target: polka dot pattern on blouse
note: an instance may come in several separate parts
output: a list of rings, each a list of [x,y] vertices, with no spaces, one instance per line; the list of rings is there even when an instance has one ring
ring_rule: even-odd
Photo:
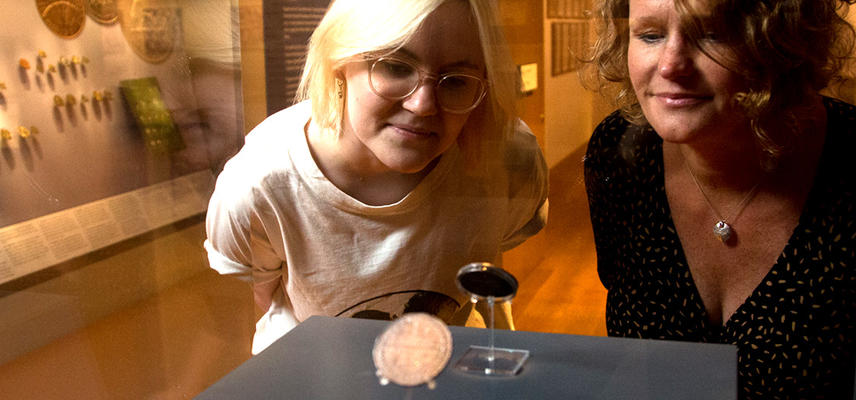
[[[818,173],[796,228],[778,260],[760,284],[722,327],[709,324],[705,309],[691,275],[671,217],[664,185],[662,141],[652,129],[633,126],[616,113],[609,116],[596,129],[589,143],[585,164],[586,183],[597,252],[599,277],[608,291],[606,316],[608,335],[617,336],[734,344],[738,347],[738,395],[744,399],[810,398],[851,398],[854,384],[856,319],[856,153],[856,108],[840,101],[823,98],[829,117],[826,140]]]

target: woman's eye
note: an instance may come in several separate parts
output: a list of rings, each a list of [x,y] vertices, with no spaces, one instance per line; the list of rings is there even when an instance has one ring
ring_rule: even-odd
[[[449,75],[444,78],[443,83],[447,87],[456,89],[468,86],[470,80],[468,77],[461,75]]]
[[[704,33],[703,40],[713,42],[719,42],[721,38],[721,36],[715,32],[711,31],[709,31]]]
[[[379,63],[382,73],[388,76],[395,77],[406,77],[413,73],[413,68],[407,64],[399,62],[388,60],[384,60]]]
[[[647,43],[653,43],[661,39],[663,36],[657,33],[641,33],[636,35],[636,38],[641,41]]]

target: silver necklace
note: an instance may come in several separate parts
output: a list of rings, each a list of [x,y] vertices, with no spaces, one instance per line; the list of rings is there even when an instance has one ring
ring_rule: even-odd
[[[711,210],[718,219],[713,228],[713,232],[715,236],[720,242],[725,243],[733,236],[734,230],[729,221],[734,222],[739,216],[754,196],[760,185],[760,181],[751,188],[738,205],[737,209],[732,218],[726,218],[715,208],[690,167],[685,157],[683,157],[685,166],[690,174],[695,184]]]

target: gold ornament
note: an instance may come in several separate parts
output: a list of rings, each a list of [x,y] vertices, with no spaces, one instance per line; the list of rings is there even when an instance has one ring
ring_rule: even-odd
[[[146,62],[153,63],[160,63],[166,60],[171,55],[179,37],[180,18],[178,8],[170,2],[154,0],[116,0],[122,32],[133,51]]]
[[[118,8],[115,0],[87,0],[87,12],[91,18],[93,18],[98,23],[106,25],[113,24],[118,21]]]
[[[56,34],[64,38],[73,38],[80,34],[85,24],[86,10],[83,0],[36,0],[36,5],[40,16],[47,27]]]

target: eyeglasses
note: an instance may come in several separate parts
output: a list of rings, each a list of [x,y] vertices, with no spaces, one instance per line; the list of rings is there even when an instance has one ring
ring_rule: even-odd
[[[379,96],[392,100],[397,100],[405,98],[413,94],[424,80],[429,78],[435,80],[436,99],[440,107],[444,110],[451,113],[466,113],[477,107],[486,94],[487,84],[482,78],[464,73],[430,74],[403,60],[391,58],[380,58],[372,62],[369,74],[369,81],[372,91]]]

